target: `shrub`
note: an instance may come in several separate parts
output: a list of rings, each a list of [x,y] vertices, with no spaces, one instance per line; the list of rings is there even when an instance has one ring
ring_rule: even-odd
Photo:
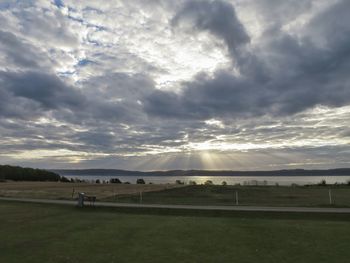
[[[71,182],[67,177],[63,176],[61,176],[60,181],[61,182]]]
[[[179,185],[184,185],[184,182],[180,180],[176,180],[176,182],[175,183]]]
[[[111,178],[109,181],[110,183],[121,184],[122,182],[117,178]]]
[[[137,179],[136,183],[139,184],[145,184],[145,183],[144,179],[140,178],[141,179]]]
[[[209,180],[205,181],[204,185],[213,185],[213,184],[212,180]]]
[[[317,185],[322,186],[326,186],[326,180],[322,179],[324,180],[320,180],[322,181]]]

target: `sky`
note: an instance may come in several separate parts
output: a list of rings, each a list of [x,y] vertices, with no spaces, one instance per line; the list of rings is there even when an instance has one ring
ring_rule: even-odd
[[[92,0],[0,0],[0,163],[43,168],[111,168],[135,170],[200,169],[229,170],[323,169],[350,166],[350,1],[342,0],[151,0],[102,1]]]

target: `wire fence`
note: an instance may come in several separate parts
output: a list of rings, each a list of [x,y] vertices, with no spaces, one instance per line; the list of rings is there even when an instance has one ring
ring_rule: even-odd
[[[259,186],[242,186],[238,187],[230,186],[202,186],[188,186],[180,188],[170,189],[157,192],[149,192],[126,195],[122,195],[106,198],[110,201],[130,203],[169,204],[182,204],[205,205],[248,205],[271,206],[306,206],[304,207],[315,206],[320,207],[325,206],[350,207],[350,187],[346,186],[342,187],[293,187]]]

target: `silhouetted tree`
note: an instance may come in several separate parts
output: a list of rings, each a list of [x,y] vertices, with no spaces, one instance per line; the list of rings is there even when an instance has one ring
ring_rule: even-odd
[[[322,186],[326,186],[326,180],[321,180],[321,181],[318,185]]]
[[[184,182],[180,180],[176,180],[176,182],[175,183],[179,185],[184,185]]]
[[[145,183],[144,179],[140,178],[141,179],[137,179],[136,183],[139,184],[145,184]]]
[[[213,185],[213,184],[212,180],[209,180],[205,181],[204,185]]]
[[[121,184],[122,182],[117,178],[111,178],[109,181],[110,183]]]
[[[27,168],[17,167],[19,166],[0,165],[0,178],[4,180],[23,181],[58,181],[62,178],[59,175],[53,172],[39,169]]]
[[[64,176],[61,176],[60,181],[63,182],[71,182],[69,179]]]

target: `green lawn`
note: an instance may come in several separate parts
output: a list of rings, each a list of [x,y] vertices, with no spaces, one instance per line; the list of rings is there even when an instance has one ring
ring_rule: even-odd
[[[142,203],[149,203],[172,204],[220,205],[236,205],[236,192],[238,192],[238,197],[239,205],[279,206],[319,206],[317,207],[327,206],[350,207],[350,186],[328,186],[324,187],[320,186],[301,187],[265,186],[238,186],[198,185],[189,186],[145,193],[142,194]],[[121,195],[117,197],[108,197],[102,200],[110,201],[136,203],[140,202],[140,193],[132,195]],[[332,199],[332,206],[329,202],[329,189],[331,189]]]
[[[257,262],[261,263],[286,262],[331,262],[344,263],[349,261],[350,253],[350,215],[325,215],[250,213],[232,213],[223,217],[212,215],[199,214],[195,216],[176,214],[160,215],[155,211],[133,210],[132,214],[113,209],[91,208],[82,210],[73,207],[9,202],[0,202],[0,262],[36,262],[192,262]]]

